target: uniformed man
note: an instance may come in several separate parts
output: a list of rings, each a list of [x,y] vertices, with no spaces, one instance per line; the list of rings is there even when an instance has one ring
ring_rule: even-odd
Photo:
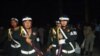
[[[57,28],[56,33],[55,41],[54,39],[53,42],[54,40],[56,45],[53,45],[55,47],[56,46],[56,51],[55,52],[57,56],[75,56],[75,43],[76,35],[77,35],[76,31],[75,31],[71,28],[68,26],[69,18],[65,16],[63,16],[59,18],[61,26],[61,28]]]
[[[10,55],[8,56],[19,56],[20,54],[20,46],[21,48],[20,39],[20,27],[18,25],[18,19],[16,18],[11,18],[10,24],[11,22],[11,28],[8,29],[8,37],[10,38],[8,38],[10,42],[11,50],[10,51]]]
[[[21,28],[21,35],[22,37],[21,46],[22,44],[21,49],[21,55],[19,56],[38,56],[42,55],[42,53],[39,48],[40,44],[39,43],[40,39],[38,37],[38,33],[36,28],[32,28],[32,18],[28,17],[26,17],[22,19],[23,25]]]
[[[49,54],[47,55],[56,56],[56,55],[55,51],[56,53],[57,42],[58,44],[57,39],[57,29],[60,28],[61,28],[61,26],[60,21],[56,21],[56,26],[52,28],[51,29],[49,34],[48,43],[48,47],[47,52],[49,52]]]

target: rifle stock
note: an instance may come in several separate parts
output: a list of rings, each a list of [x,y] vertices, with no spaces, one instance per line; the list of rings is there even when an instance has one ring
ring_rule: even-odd
[[[61,56],[62,49],[62,45],[59,45],[58,53],[57,56]]]
[[[37,54],[37,55],[42,56],[43,56],[42,50],[41,52],[38,48],[37,49],[33,43],[32,46],[35,50]]]
[[[62,50],[62,46],[63,45],[59,44],[60,35],[59,37],[60,32],[59,31],[60,29],[58,27],[57,31],[57,35],[58,41],[59,46],[58,44],[59,49],[58,47],[58,52],[57,56],[61,56]]]

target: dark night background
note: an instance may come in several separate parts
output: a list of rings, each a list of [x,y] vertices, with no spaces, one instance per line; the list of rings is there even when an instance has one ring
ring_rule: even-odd
[[[100,13],[99,9],[100,11],[99,4],[100,6],[99,0],[90,0],[92,1],[86,0],[86,1],[84,0],[32,0],[34,1],[30,0],[1,0],[0,3],[0,25],[2,25],[8,27],[9,20],[7,20],[13,17],[17,17],[20,21],[21,23],[21,19],[25,16],[29,16],[33,18],[34,24],[34,25],[43,26],[49,24],[53,25],[51,24],[53,24],[55,20],[57,20],[60,15],[61,17],[61,14],[65,14],[69,16],[71,18],[71,22],[75,23],[77,22],[79,23],[85,21],[85,3],[87,2],[87,6],[88,12],[89,16],[88,14],[89,20],[95,19],[99,19],[99,11]]]
[[[9,26],[9,22],[12,17],[15,17],[19,19],[21,25],[22,22],[21,21],[23,17],[28,16],[33,18],[33,25],[37,27],[47,27],[48,25],[52,25],[50,26],[54,25],[54,22],[62,15],[67,15],[70,19],[70,23],[73,24],[77,24],[75,23],[80,24],[80,23],[82,24],[86,22],[100,23],[100,19],[98,18],[100,18],[99,13],[100,15],[100,4],[99,0],[0,0],[0,26],[2,26],[6,28],[10,27]],[[97,39],[95,41],[95,45],[99,47],[95,47],[98,49],[94,49],[97,51],[93,51],[97,54],[97,53],[100,54],[99,52],[100,50],[99,45],[100,45],[99,43],[100,39],[98,36]],[[5,48],[7,43],[6,40],[8,39],[1,38],[0,41],[1,41],[0,45],[1,43],[0,47],[3,43],[4,44],[3,48],[5,45]],[[46,41],[48,40],[46,39],[45,39]],[[83,37],[82,35],[81,37]],[[83,25],[82,26],[83,28]],[[2,40],[3,39],[5,40]]]

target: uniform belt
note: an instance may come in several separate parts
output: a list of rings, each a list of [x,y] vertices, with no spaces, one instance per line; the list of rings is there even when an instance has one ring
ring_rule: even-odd
[[[21,50],[21,53],[27,55],[35,53],[35,50],[33,49],[29,51]]]
[[[16,45],[11,44],[11,47],[14,48],[20,48],[21,46],[22,45],[14,44]]]
[[[70,44],[72,48],[73,49],[68,51],[63,49],[62,52],[64,53],[66,53],[70,54],[75,52],[75,49],[72,43],[70,42],[68,43]]]
[[[74,53],[76,51],[74,50],[70,50],[68,51],[64,49],[63,48],[62,52],[68,54]],[[58,52],[58,48],[56,51],[56,55]]]
[[[75,49],[71,42],[69,42],[70,46],[71,44],[72,50],[68,50],[62,49],[62,52],[68,54],[74,53],[75,51]],[[58,48],[56,51],[56,54],[58,54]]]
[[[56,47],[57,45],[56,44],[52,44],[52,47]]]
[[[75,52],[75,50],[72,50],[68,51],[63,49],[62,52],[68,54],[66,53],[70,54]]]

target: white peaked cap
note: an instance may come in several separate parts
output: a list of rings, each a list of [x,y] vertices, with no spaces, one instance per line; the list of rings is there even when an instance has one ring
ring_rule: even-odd
[[[60,17],[59,20],[69,20],[69,18],[67,17]]]
[[[22,21],[31,20],[33,19],[29,17],[26,17],[22,19]]]
[[[18,19],[16,18],[11,18],[11,20],[14,20],[18,22]]]

